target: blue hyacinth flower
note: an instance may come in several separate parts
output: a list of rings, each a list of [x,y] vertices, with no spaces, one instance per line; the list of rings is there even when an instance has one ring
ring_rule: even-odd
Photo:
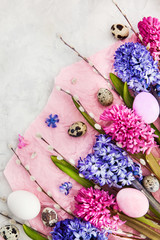
[[[134,181],[136,177],[140,182],[142,179],[142,171],[139,164],[132,161],[132,160],[123,149],[118,147],[112,140],[109,136],[101,134],[102,135],[97,136],[95,145],[93,147],[94,152],[88,155],[83,159],[79,158],[78,165],[79,173],[83,174],[84,177],[89,180],[93,180],[97,184],[101,186],[106,184],[112,187],[112,186],[120,188],[127,185],[131,185],[133,180]]]
[[[87,222],[77,218],[73,218],[75,219],[67,219],[60,221],[56,223],[54,228],[52,232],[51,231],[52,239],[53,240],[106,240],[108,239],[108,235],[112,232],[109,230],[101,230],[101,231],[95,227],[89,222]]]

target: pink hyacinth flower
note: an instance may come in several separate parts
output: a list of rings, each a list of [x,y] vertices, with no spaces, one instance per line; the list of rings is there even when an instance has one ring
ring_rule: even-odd
[[[25,138],[19,134],[18,135],[18,148],[20,149],[24,147],[29,144],[27,140],[23,139]]]
[[[142,39],[142,41],[144,45],[149,47],[149,50],[151,54],[155,60],[160,60],[160,53],[159,55],[160,49],[160,21],[156,18],[152,18],[151,16],[149,17],[144,17],[138,24],[139,34],[141,35]],[[140,42],[141,42],[139,38],[138,40]]]
[[[88,221],[98,228],[101,229],[105,227],[106,228],[114,230],[117,230],[124,222],[120,220],[118,214],[116,213],[117,209],[119,212],[120,210],[113,195],[109,195],[109,193],[105,191],[97,189],[93,189],[92,187],[87,189],[85,188],[80,189],[79,193],[78,194],[75,198],[76,201],[74,213],[79,217],[85,220],[86,221]]]
[[[102,114],[101,113],[100,119],[106,121],[110,121],[112,124],[109,126],[104,127],[104,131],[111,136],[114,140],[122,145],[122,148],[124,148],[129,152],[133,154],[138,153],[142,151],[144,153],[145,151],[148,155],[152,148],[156,146],[156,144],[154,140],[154,137],[158,137],[154,134],[154,129],[153,129],[146,123],[142,120],[142,117],[137,115],[135,111],[130,109],[123,105],[117,106],[119,105],[113,105],[110,109],[106,108]]]

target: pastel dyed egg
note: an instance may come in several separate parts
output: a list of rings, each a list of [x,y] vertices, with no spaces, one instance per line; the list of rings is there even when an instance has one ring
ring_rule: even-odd
[[[136,218],[144,216],[147,212],[149,208],[149,204],[148,200],[144,194],[138,190],[137,189],[129,188],[125,188],[121,190],[120,190],[117,195],[116,197],[117,203],[122,212],[126,214],[127,216],[131,217]]]
[[[133,104],[133,108],[139,116],[141,116],[144,121],[149,124],[149,123],[153,123],[158,117],[160,112],[158,101],[156,99],[152,94],[145,92],[140,92],[135,98]]]
[[[29,220],[34,218],[39,214],[40,210],[40,203],[38,199],[33,193],[27,191],[21,190],[20,190],[12,192],[8,197],[7,202],[8,207],[13,214],[17,217],[24,220]]]

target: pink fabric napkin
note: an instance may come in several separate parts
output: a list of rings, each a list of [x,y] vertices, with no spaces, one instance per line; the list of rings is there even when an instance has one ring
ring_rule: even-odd
[[[74,211],[74,197],[81,186],[76,182],[61,171],[53,164],[50,158],[51,155],[57,153],[52,153],[48,150],[48,146],[42,140],[37,138],[35,134],[39,133],[57,150],[67,159],[74,159],[76,163],[80,156],[83,158],[91,151],[97,132],[89,126],[74,105],[70,97],[64,93],[59,91],[54,87],[50,97],[45,107],[33,123],[29,126],[24,135],[24,138],[30,143],[22,149],[17,148],[16,152],[20,157],[24,165],[28,165],[32,174],[45,191],[49,191],[57,202],[66,209]],[[99,88],[108,88],[108,83],[88,66],[83,60],[61,70],[60,74],[56,77],[55,85],[59,86],[65,90],[69,90],[73,95],[77,95],[80,101],[89,113],[92,112],[96,119],[99,123],[99,117],[105,108],[98,103],[97,98],[97,92]],[[31,181],[30,178],[24,169],[15,162],[17,158],[13,156],[6,166],[4,173],[13,191],[18,190],[27,190],[35,194],[40,200],[42,208],[49,206],[54,208],[54,203],[43,193],[38,191],[35,182]],[[95,54],[94,56],[90,57],[90,61],[106,76],[108,77],[110,72],[113,72],[113,56],[116,49],[125,42],[117,41],[114,45]],[[84,136],[77,138],[70,137],[67,132],[70,125],[77,121],[83,121],[87,126],[87,132]],[[32,227],[44,233],[48,234],[51,230],[51,228],[45,228],[41,220],[41,212],[36,218],[30,221]],[[57,128],[51,128],[46,125],[45,120],[51,114],[58,114],[60,120],[57,124]],[[59,191],[59,187],[62,183],[72,181],[73,187],[69,195],[65,195]],[[60,210],[57,210],[59,220],[68,217],[66,213]],[[121,101],[118,95],[113,91],[114,99],[113,104],[120,104]],[[136,40],[134,35],[129,39],[126,42]],[[134,231],[127,227],[122,227],[129,232],[133,232]],[[112,237],[111,235],[110,239],[120,239],[117,237]],[[32,158],[34,152],[35,158]],[[76,82],[71,80],[76,79]]]

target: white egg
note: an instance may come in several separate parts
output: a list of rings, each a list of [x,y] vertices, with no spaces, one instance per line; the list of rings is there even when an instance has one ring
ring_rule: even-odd
[[[17,217],[24,220],[29,220],[34,218],[39,214],[40,210],[40,203],[38,199],[34,194],[27,191],[21,190],[20,190],[12,192],[8,197],[7,202],[8,207],[13,214]]]

